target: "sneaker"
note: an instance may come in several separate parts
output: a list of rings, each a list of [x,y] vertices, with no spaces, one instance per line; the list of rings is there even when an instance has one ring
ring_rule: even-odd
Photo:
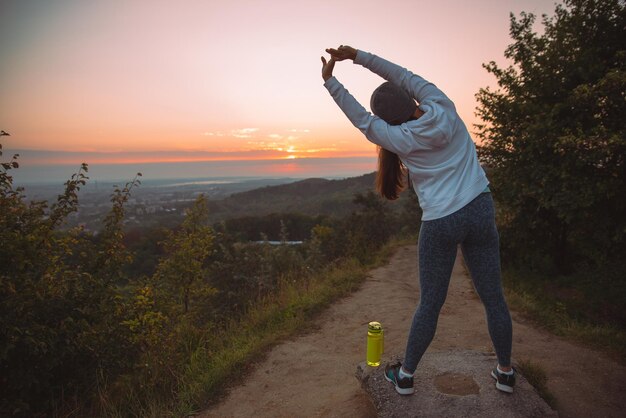
[[[413,382],[413,377],[400,378],[399,374],[401,363],[397,363],[392,365],[387,365],[385,368],[384,375],[385,379],[393,384],[397,392],[402,395],[409,395],[414,393]]]
[[[490,375],[496,380],[496,388],[501,391],[508,393],[513,393],[513,389],[515,382],[516,370],[513,368],[514,373],[512,375],[508,375],[500,372],[495,366]]]

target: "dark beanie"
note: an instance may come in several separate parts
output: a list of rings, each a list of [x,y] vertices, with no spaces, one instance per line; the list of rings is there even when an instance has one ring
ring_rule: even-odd
[[[414,114],[417,107],[416,103],[407,92],[391,82],[387,81],[373,91],[370,102],[370,107],[373,113],[391,125],[398,125],[408,121]]]

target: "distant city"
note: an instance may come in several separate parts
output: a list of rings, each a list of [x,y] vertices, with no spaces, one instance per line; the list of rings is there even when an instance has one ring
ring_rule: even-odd
[[[184,214],[184,210],[201,194],[210,200],[225,198],[233,194],[267,186],[290,183],[299,180],[294,178],[260,178],[232,177],[230,178],[178,179],[144,180],[140,178],[142,185],[131,190],[131,195],[125,206],[126,212],[124,223],[127,227],[160,226],[173,226],[179,223]],[[96,182],[87,182],[79,192],[79,211],[68,216],[68,227],[81,226],[88,231],[96,232],[100,229],[102,220],[111,207],[110,198],[116,186],[124,187],[125,182]],[[24,186],[26,198],[30,200],[45,200],[52,204],[63,190],[63,184],[30,183]]]

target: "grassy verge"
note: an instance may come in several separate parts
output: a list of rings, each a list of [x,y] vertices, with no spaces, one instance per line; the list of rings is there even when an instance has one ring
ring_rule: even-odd
[[[517,271],[506,271],[503,275],[504,284],[507,301],[511,307],[555,334],[569,338],[604,351],[622,363],[626,363],[626,333],[623,327],[596,319],[591,315],[586,314],[589,305],[594,303],[594,295],[590,292],[577,292],[575,286],[563,287],[558,291],[554,290],[556,279],[552,280]]]
[[[385,246],[370,265],[364,266],[354,260],[347,260],[312,277],[305,281],[285,281],[277,294],[267,298],[251,308],[244,317],[223,327],[219,331],[209,330],[193,350],[185,370],[179,375],[177,392],[168,400],[164,400],[162,396],[154,396],[136,407],[134,414],[141,416],[187,416],[192,415],[216,400],[229,384],[233,384],[232,377],[240,375],[247,365],[259,359],[270,348],[286,338],[311,329],[318,314],[335,301],[358,289],[365,279],[369,269],[386,263],[399,245],[407,244],[403,241],[396,241]],[[107,415],[116,416],[127,415],[111,410]]]
[[[518,362],[517,366],[520,372],[535,389],[542,399],[543,398],[554,410],[556,407],[556,399],[552,393],[551,394],[547,387],[547,376],[545,371],[538,364],[534,363],[527,359],[523,359]]]

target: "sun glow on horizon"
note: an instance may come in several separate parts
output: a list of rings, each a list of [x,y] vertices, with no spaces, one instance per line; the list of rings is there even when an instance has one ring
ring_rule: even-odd
[[[20,162],[25,165],[36,166],[67,165],[74,165],[83,163],[94,164],[147,164],[170,163],[215,162],[246,162],[295,160],[295,159],[312,161],[319,160],[327,160],[353,158],[370,158],[375,156],[374,146],[362,151],[339,152],[335,150],[321,149],[298,149],[294,147],[290,149],[273,149],[251,150],[232,152],[182,151],[164,151],[150,152],[146,151],[126,152],[96,152],[92,151],[78,152],[74,151],[70,152],[37,150],[17,150],[5,149],[6,154],[18,153]]]

